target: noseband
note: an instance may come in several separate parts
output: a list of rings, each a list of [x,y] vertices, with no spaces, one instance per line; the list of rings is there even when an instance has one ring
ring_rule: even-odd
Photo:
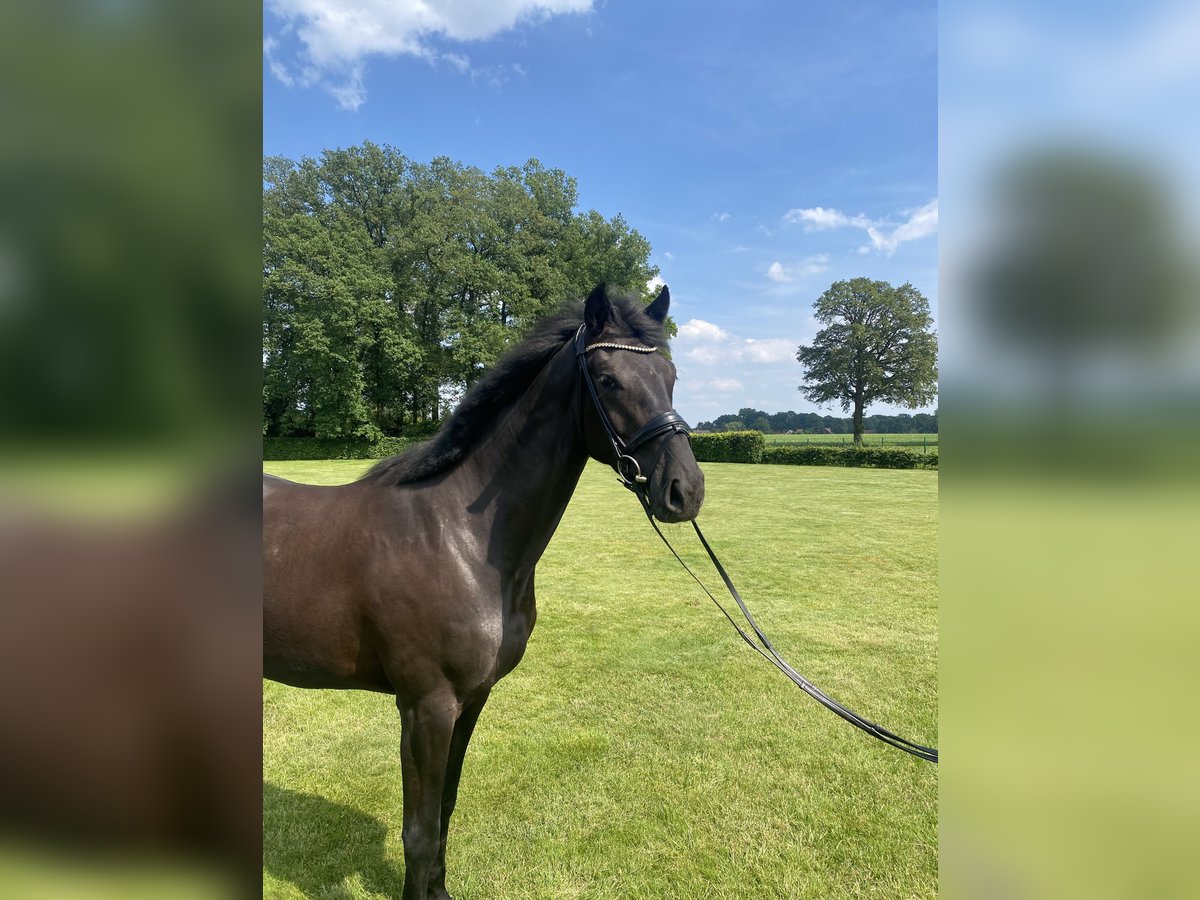
[[[638,493],[649,479],[642,472],[639,464],[632,454],[656,438],[669,434],[690,434],[690,428],[674,408],[655,416],[648,421],[627,441],[621,438],[607,413],[599,396],[587,365],[586,354],[592,350],[603,349],[625,350],[640,353],[653,353],[658,349],[650,346],[605,342],[586,344],[585,325],[580,325],[574,340],[576,358],[586,387],[616,456],[615,470],[626,487]]]

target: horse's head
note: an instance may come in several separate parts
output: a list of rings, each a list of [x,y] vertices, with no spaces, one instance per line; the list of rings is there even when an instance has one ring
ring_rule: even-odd
[[[585,390],[584,432],[591,457],[617,467],[623,478],[646,497],[651,512],[662,522],[682,522],[696,517],[704,497],[704,476],[696,462],[681,421],[671,406],[676,369],[664,353],[663,327],[671,299],[665,285],[650,306],[610,301],[603,282],[586,298],[583,329],[577,350],[595,391],[595,399]],[[607,418],[612,430],[611,436],[603,420]]]

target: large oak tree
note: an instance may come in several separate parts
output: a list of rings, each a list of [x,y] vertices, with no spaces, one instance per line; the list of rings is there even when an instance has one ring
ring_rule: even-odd
[[[832,284],[814,303],[814,316],[823,326],[810,345],[801,345],[796,356],[806,371],[801,391],[808,400],[823,405],[837,402],[845,412],[852,409],[854,442],[861,445],[865,407],[874,402],[885,402],[915,408],[926,405],[937,395],[937,338],[933,332],[928,300],[908,283],[895,287],[883,281],[857,278]]]

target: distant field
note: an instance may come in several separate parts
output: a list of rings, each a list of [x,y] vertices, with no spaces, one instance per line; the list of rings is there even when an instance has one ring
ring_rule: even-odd
[[[866,434],[863,439],[864,445],[900,447],[912,449],[925,449],[934,450],[938,449],[938,434]],[[794,443],[851,444],[854,440],[852,434],[765,434],[765,438],[768,443]]]
[[[938,888],[936,768],[872,740],[811,701],[745,646],[659,543],[635,502],[605,467],[591,463],[538,570],[538,623],[524,662],[495,689],[468,753],[449,849],[450,888],[457,900],[701,898],[935,898]],[[798,669],[852,708],[921,743],[937,743],[937,472],[706,463],[707,499],[700,520],[762,626]],[[264,894],[265,898],[397,898],[403,879],[398,717],[390,697],[355,691],[303,691],[268,682],[264,689]],[[369,461],[265,463],[264,468],[286,478],[332,484],[354,479]],[[667,527],[685,557],[715,585],[684,525]]]

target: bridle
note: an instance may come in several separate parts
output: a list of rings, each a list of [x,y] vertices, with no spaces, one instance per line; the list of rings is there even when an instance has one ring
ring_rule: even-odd
[[[613,466],[624,485],[637,496],[652,527],[677,560],[724,615],[743,640],[807,694],[848,722],[883,742],[934,764],[938,762],[938,750],[911,742],[851,710],[826,694],[787,663],[760,628],[694,519],[690,523],[710,559],[753,633],[754,638],[741,627],[681,557],[662,532],[653,516],[647,490],[648,479],[632,454],[658,437],[674,434],[690,435],[690,429],[680,415],[672,409],[651,418],[627,442],[618,434],[599,396],[587,365],[586,353],[598,349],[610,349],[644,353],[656,352],[657,347],[610,342],[586,343],[586,325],[581,325],[574,338],[575,355],[583,382],[614,451],[616,460]],[[666,446],[664,439],[658,456],[648,470],[652,474]]]
[[[586,325],[581,325],[574,338],[575,356],[582,375],[583,382],[591,398],[615,455],[616,460],[614,467],[624,486],[641,496],[649,479],[642,473],[639,464],[632,454],[658,437],[669,434],[690,434],[690,429],[674,408],[655,416],[645,423],[627,442],[620,436],[607,413],[597,391],[586,361],[587,353],[599,349],[613,349],[644,353],[654,353],[658,349],[652,346],[606,342],[586,343]],[[657,460],[650,468],[651,473],[657,464]]]

